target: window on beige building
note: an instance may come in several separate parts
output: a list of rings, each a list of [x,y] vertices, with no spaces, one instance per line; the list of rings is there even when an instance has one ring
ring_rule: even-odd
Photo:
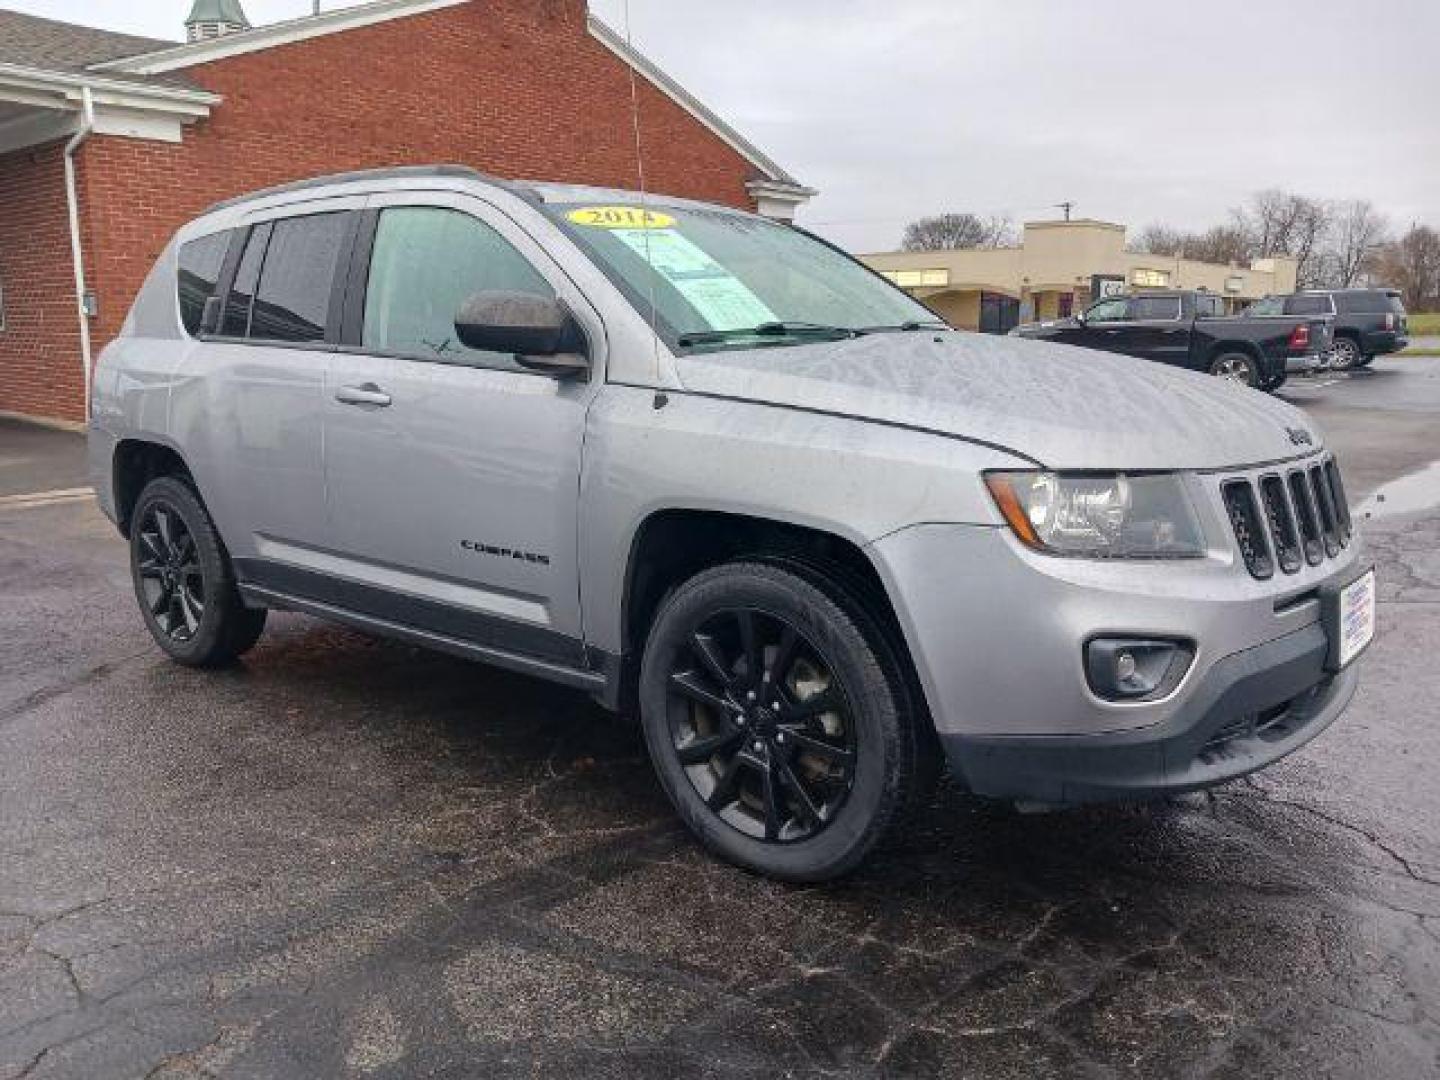
[[[881,275],[903,288],[928,287],[943,287],[948,285],[950,280],[948,268],[934,269],[884,271]]]
[[[1170,273],[1166,271],[1138,268],[1133,271],[1131,281],[1133,285],[1139,287],[1162,288],[1168,287],[1170,282]]]

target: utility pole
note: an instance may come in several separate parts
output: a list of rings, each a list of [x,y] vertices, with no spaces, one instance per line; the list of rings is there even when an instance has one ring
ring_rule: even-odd
[[[1064,209],[1064,220],[1068,223],[1071,219],[1071,212],[1075,204],[1073,201],[1065,201],[1054,205],[1058,208]]]

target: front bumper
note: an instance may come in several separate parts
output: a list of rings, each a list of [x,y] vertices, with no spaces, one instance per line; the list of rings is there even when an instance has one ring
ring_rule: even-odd
[[[1359,680],[1355,665],[1333,676],[1323,669],[1329,641],[1318,623],[1300,631],[1225,658],[1211,668],[1187,697],[1185,704],[1164,723],[1135,731],[1089,736],[974,737],[960,734],[941,736],[952,770],[977,795],[1059,805],[1121,799],[1142,799],[1203,789],[1252,773],[1286,756],[1320,734],[1349,704]]]
[[[1027,550],[1004,526],[916,525],[872,543],[870,551],[895,606],[938,735],[949,753],[954,772],[979,793],[1047,802],[1071,802],[1205,787],[1262,767],[1314,737],[1343,709],[1355,690],[1355,668],[1333,677],[1323,670],[1328,639],[1322,621],[1322,594],[1356,577],[1363,557],[1359,538],[1319,564],[1256,581],[1242,564],[1218,497],[1225,475],[1191,475],[1195,505],[1211,547],[1203,558],[1157,561],[1064,559]],[[1155,700],[1111,701],[1095,695],[1087,681],[1084,660],[1087,641],[1099,636],[1183,641],[1193,646],[1194,658],[1179,683]],[[1228,748],[1220,755],[1208,743],[1223,735]],[[1265,730],[1238,730],[1253,721]]]

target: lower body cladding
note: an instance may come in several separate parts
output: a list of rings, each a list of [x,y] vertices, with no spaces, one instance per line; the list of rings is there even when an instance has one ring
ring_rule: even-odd
[[[1219,549],[1202,559],[1145,562],[1066,559],[1030,552],[1002,528],[927,524],[879,540],[869,549],[891,593],[953,774],[979,795],[1050,805],[1147,798],[1203,789],[1258,770],[1294,751],[1324,730],[1348,705],[1359,681],[1355,666],[1331,670],[1332,645],[1323,614],[1324,598],[1362,573],[1358,543],[1296,574],[1259,582]],[[1156,678],[1154,692],[1126,700],[1107,700],[1095,687],[1096,656],[1115,656],[1114,643],[1175,643],[1170,673]],[[1130,672],[1145,665],[1143,650],[1125,658]]]

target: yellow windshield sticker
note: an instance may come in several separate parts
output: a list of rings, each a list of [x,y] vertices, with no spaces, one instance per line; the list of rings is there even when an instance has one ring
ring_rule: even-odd
[[[671,215],[634,206],[596,206],[578,208],[570,211],[567,216],[571,222],[584,226],[607,229],[668,229],[676,223]]]

